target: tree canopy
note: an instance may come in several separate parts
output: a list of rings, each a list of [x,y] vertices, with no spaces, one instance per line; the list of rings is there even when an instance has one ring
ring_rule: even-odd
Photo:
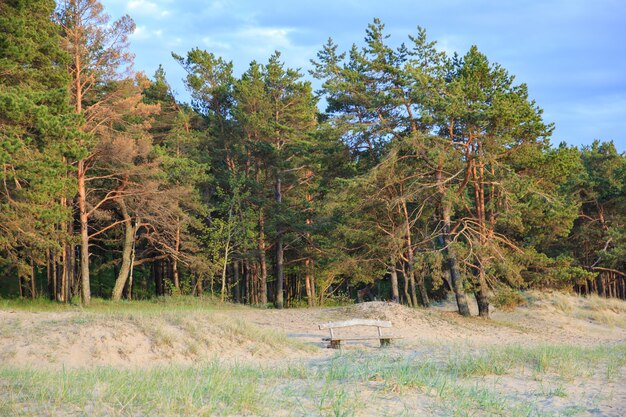
[[[452,293],[460,314],[469,315],[470,296],[474,296],[481,316],[489,317],[490,305],[515,290],[527,288],[557,288],[626,299],[626,157],[610,142],[594,141],[580,148],[549,143],[553,128],[523,83],[473,45],[465,54],[446,54],[420,27],[397,47],[377,18],[366,28],[364,40],[344,50],[331,39],[319,49],[309,74],[286,66],[279,50],[236,75],[233,63],[200,48],[172,57],[184,70],[191,103],[178,101],[161,66],[151,78],[134,70],[128,40],[136,25],[128,15],[111,22],[98,0],[9,0],[0,4],[0,160],[3,178],[0,194],[0,293],[24,297],[44,294],[62,303],[77,297],[87,306],[92,294],[113,299],[208,293],[239,303],[284,307],[321,304],[333,299],[384,299],[424,307]],[[313,92],[310,76],[320,81],[321,89]]]

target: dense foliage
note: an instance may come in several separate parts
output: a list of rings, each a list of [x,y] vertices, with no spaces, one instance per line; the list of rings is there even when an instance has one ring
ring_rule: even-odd
[[[114,299],[185,293],[198,295],[208,292],[236,302],[282,306],[314,305],[338,298],[389,299],[417,307],[453,292],[461,314],[469,315],[468,294],[475,296],[481,316],[488,316],[490,301],[519,288],[560,288],[626,299],[626,156],[617,152],[612,142],[597,142],[581,148],[550,145],[551,125],[543,120],[542,110],[504,68],[492,62],[474,46],[462,56],[442,53],[421,27],[399,47],[393,47],[380,20],[369,24],[363,44],[343,52],[330,38],[314,59],[311,76],[321,81],[322,89],[315,93],[305,73],[286,67],[277,51],[265,63],[253,62],[241,76],[234,73],[232,63],[199,48],[173,57],[184,69],[191,103],[181,103],[174,97],[162,67],[150,79],[133,71],[127,40],[135,25],[127,15],[111,23],[97,0],[6,0],[0,6],[0,161],[3,175],[0,196],[0,281],[4,296],[48,296],[64,303],[77,296],[88,305],[92,293]],[[317,109],[321,98],[328,104],[324,112]]]

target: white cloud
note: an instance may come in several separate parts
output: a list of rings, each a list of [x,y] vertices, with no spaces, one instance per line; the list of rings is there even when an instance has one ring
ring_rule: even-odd
[[[437,50],[444,52],[450,56],[456,52],[461,55],[465,53],[467,49],[467,42],[462,39],[458,36],[447,35],[436,39],[436,46]]]
[[[226,50],[231,49],[231,44],[230,44],[226,42],[216,40],[210,37],[206,36],[201,39],[204,45],[209,48],[221,49],[225,49]]]
[[[154,12],[158,11],[158,7],[155,3],[145,0],[133,0],[128,3],[127,10],[136,12],[137,11],[146,13],[147,12]]]
[[[289,35],[294,29],[286,28],[260,27],[256,27],[246,27],[237,31],[234,35],[238,38],[248,41],[253,44],[263,44],[274,49],[277,47],[287,47],[291,46],[291,42],[289,39]]]
[[[145,40],[157,37],[158,38],[162,37],[163,33],[161,29],[156,30],[152,30],[148,29],[145,25],[137,26],[135,30],[131,36],[133,40]]]
[[[127,5],[127,11],[132,14],[140,16],[143,15],[147,16],[164,17],[170,15],[170,11],[164,8],[160,5],[154,2],[147,0],[131,0]]]

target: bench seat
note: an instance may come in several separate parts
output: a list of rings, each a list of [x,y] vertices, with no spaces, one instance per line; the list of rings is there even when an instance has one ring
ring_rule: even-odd
[[[347,341],[380,340],[381,347],[390,345],[391,339],[402,339],[402,336],[397,336],[382,334],[381,328],[391,328],[391,322],[377,320],[354,319],[341,322],[333,322],[319,325],[319,329],[328,329],[330,332],[330,337],[325,337],[321,340],[330,342],[328,347],[333,348],[341,348],[341,341]],[[334,334],[333,329],[340,328],[352,327],[354,326],[370,326],[377,327],[377,334],[369,336],[338,336]]]

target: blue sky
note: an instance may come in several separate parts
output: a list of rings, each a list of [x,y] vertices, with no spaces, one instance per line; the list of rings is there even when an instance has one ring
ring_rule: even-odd
[[[288,66],[301,68],[305,74],[310,67],[309,62],[330,36],[344,49],[362,42],[367,24],[376,16],[384,22],[393,42],[404,42],[409,34],[415,34],[417,25],[426,28],[430,40],[436,40],[442,50],[464,54],[473,43],[492,61],[500,64],[516,76],[517,82],[528,83],[530,95],[545,110],[544,119],[557,125],[551,141],[555,144],[564,141],[576,145],[590,144],[594,139],[614,140],[619,151],[626,151],[626,1],[622,0],[417,0],[357,1],[351,0],[317,1],[257,0],[100,0],[113,19],[127,13],[136,21],[137,29],[131,40],[131,49],[136,55],[135,68],[152,75],[160,63],[164,65],[169,80],[181,99],[188,98],[182,82],[185,73],[171,57],[172,51],[182,55],[195,46],[232,61],[238,74],[245,70],[251,60],[265,62],[273,50],[279,50]]]

